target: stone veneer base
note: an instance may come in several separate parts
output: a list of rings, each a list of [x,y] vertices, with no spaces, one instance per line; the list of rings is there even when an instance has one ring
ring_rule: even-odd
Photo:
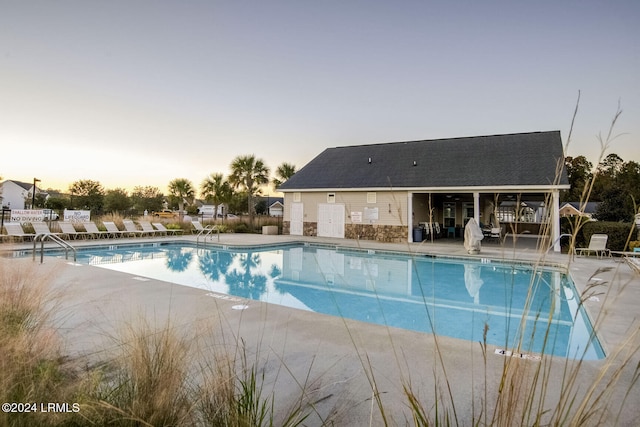
[[[393,243],[404,242],[407,240],[408,232],[408,226],[381,225],[373,224],[345,224],[345,238],[359,240],[370,240]],[[317,236],[317,223],[313,222],[303,222],[303,236]],[[290,221],[283,221],[283,234],[287,235],[290,234]]]

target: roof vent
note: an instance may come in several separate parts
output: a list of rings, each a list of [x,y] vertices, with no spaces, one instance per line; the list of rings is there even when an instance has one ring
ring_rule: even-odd
[[[371,164],[372,163],[372,159],[370,156],[368,159],[368,163]]]
[[[414,167],[417,166],[417,160],[416,162],[414,159],[413,164]]]

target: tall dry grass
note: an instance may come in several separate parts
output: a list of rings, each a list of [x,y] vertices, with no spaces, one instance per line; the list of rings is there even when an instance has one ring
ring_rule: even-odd
[[[213,339],[205,332],[203,336],[193,333],[193,328],[185,326],[179,327],[168,321],[155,325],[145,318],[141,317],[125,324],[112,340],[115,354],[90,373],[97,379],[91,392],[86,414],[96,425],[114,425],[227,426],[231,427],[258,426],[297,426],[307,417],[304,406],[299,405],[294,407],[281,418],[276,417],[276,396],[264,388],[264,371],[258,358],[253,362],[248,359],[244,343],[240,341],[229,346],[223,343],[205,344]]]
[[[117,212],[111,212],[113,213],[108,213],[101,216],[100,215],[99,222],[99,223],[103,228],[102,223],[105,221],[110,222],[114,222],[119,229],[122,230],[124,229],[124,225],[123,220],[127,219],[126,218],[126,217]]]
[[[0,258],[0,403],[27,403],[37,405],[28,412],[0,412],[0,425],[7,426],[59,425],[66,422],[59,414],[43,414],[39,403],[74,401],[76,396],[75,373],[65,356],[63,345],[53,323],[53,317],[60,295],[51,288],[49,280],[50,275],[37,272],[31,265],[18,260]]]
[[[298,426],[306,419],[310,407],[305,404],[304,392],[282,415],[274,391],[265,389],[264,367],[259,351],[254,360],[249,360],[243,341],[217,343],[215,335],[205,332],[202,336],[189,332],[190,325],[179,327],[168,321],[156,323],[143,316],[123,324],[111,337],[110,345],[103,349],[91,349],[93,362],[90,367],[82,356],[75,361],[65,355],[65,347],[52,321],[57,315],[58,302],[66,296],[52,289],[49,282],[53,272],[38,269],[36,265],[18,260],[0,258],[0,402],[35,403],[37,412],[0,412],[0,426],[70,426],[74,425],[121,426]],[[75,404],[80,409],[65,413],[43,412],[40,406],[49,402]]]
[[[191,425],[191,405],[188,387],[189,351],[191,343],[189,337],[177,335],[169,323],[160,328],[154,327],[145,317],[140,317],[136,321],[124,324],[112,339],[115,352],[107,352],[107,358],[101,366],[95,368],[91,373],[95,380],[94,387],[90,392],[89,404],[87,410],[92,421],[100,425],[116,424],[126,426],[151,425],[169,425],[174,426]]]

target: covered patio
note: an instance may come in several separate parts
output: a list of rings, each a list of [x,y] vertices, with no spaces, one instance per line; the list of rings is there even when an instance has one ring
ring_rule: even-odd
[[[559,195],[558,191],[516,192],[501,192],[459,191],[453,189],[449,191],[410,192],[409,196],[410,210],[412,214],[410,218],[410,241],[463,238],[465,225],[472,217],[479,224],[487,240],[501,240],[508,234],[536,236],[541,239],[559,244],[559,220],[558,209]],[[415,228],[420,228],[421,236],[415,233]],[[500,230],[496,239],[496,229]]]

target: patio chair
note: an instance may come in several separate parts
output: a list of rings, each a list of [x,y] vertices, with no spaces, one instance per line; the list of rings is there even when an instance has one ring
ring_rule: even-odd
[[[138,221],[138,223],[141,227],[142,228],[142,232],[146,234],[155,236],[156,235],[166,235],[166,233],[160,230],[154,229],[150,222],[146,221]]]
[[[35,234],[29,233],[25,233],[20,223],[14,222],[15,223],[8,222],[10,223],[3,223],[7,234],[2,236],[3,241],[7,238],[16,239],[20,239],[23,241],[28,240],[32,240],[35,236]]]
[[[66,235],[70,239],[77,240],[79,237],[84,239],[91,236],[92,233],[90,233],[87,231],[82,232],[78,232],[75,228],[73,223],[61,221],[57,224],[59,225],[63,235]]]
[[[159,231],[165,233],[165,235],[171,235],[182,234],[184,230],[180,229],[169,229],[164,226],[164,224],[160,223],[152,223],[153,226]]]
[[[213,227],[210,225],[204,226],[198,221],[192,221],[192,225],[194,226],[193,234],[198,234],[203,232],[212,230]]]
[[[110,222],[104,221],[103,220],[103,225],[104,225],[108,233],[113,237],[135,236],[135,233],[127,230],[121,230],[117,227],[115,223],[111,221]]]
[[[486,235],[487,239],[487,241],[491,241],[495,239],[497,243],[501,243],[502,241],[502,229],[499,227],[492,227],[489,231],[488,235]]]
[[[640,259],[632,256],[625,256],[624,258],[626,262],[632,270],[636,273],[640,275]]]
[[[62,233],[52,232],[46,222],[42,221],[34,221],[30,223],[33,227],[36,235],[46,234],[53,235],[61,237],[66,233]]]
[[[86,235],[92,238],[99,238],[104,237],[108,238],[112,236],[111,235],[108,231],[102,231],[98,229],[97,225],[93,222],[85,222],[84,221],[83,226],[88,234]]]
[[[132,220],[123,220],[123,224],[125,228],[125,232],[131,233],[128,235],[136,236],[140,237],[144,235],[147,236],[153,234],[155,234],[155,230],[148,231],[138,229],[135,224]]]
[[[584,255],[585,253],[588,255],[592,252],[594,252],[598,258],[599,258],[605,255],[610,257],[611,255],[610,251],[606,247],[608,235],[604,234],[593,234],[590,239],[589,246],[586,248],[576,248],[575,250],[577,255]]]

